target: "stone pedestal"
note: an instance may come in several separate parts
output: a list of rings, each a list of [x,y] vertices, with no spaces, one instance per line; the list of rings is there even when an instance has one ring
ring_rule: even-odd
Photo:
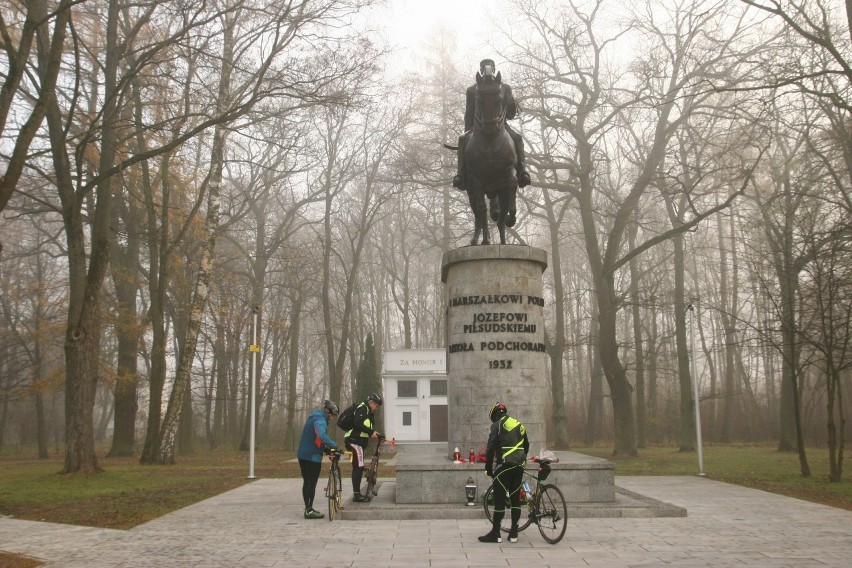
[[[497,400],[507,405],[510,414],[526,425],[532,455],[546,447],[545,430],[545,411],[548,394],[546,379],[548,360],[544,344],[544,307],[542,275],[547,266],[547,254],[544,250],[520,245],[483,245],[459,248],[445,253],[442,265],[442,280],[445,284],[448,349],[448,455],[458,446],[463,457],[467,457],[471,449],[483,454],[490,426],[488,411]]]
[[[493,481],[485,475],[483,463],[456,464],[434,454],[400,452],[396,462],[396,486],[395,503],[400,504],[439,504],[466,503],[464,487],[468,479],[472,478],[477,485],[480,499]],[[615,489],[614,480],[615,464],[609,461],[568,451],[555,452],[560,461],[553,464],[547,482],[558,486],[568,503],[610,503],[615,501]],[[537,474],[538,465],[528,460],[526,469],[529,474]]]

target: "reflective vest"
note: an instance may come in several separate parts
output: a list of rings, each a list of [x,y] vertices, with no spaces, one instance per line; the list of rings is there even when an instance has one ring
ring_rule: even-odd
[[[372,420],[369,414],[369,407],[365,402],[361,402],[358,406],[355,411],[357,420],[357,415],[362,407],[367,407],[367,414],[365,418],[362,423],[364,427],[371,431],[374,429]],[[361,438],[369,438],[370,434],[359,429],[359,434]],[[347,431],[344,435],[344,437],[350,437],[355,430],[354,428]]]
[[[501,459],[499,460],[507,463],[523,463],[526,459],[524,444],[525,434],[526,430],[524,425],[517,420],[509,416],[505,416],[500,421],[500,425],[498,429],[498,450]]]

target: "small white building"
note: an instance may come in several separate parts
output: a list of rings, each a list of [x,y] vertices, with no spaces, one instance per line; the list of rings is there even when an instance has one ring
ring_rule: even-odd
[[[414,350],[391,350],[384,353],[384,365],[382,375],[384,399],[383,410],[386,435],[400,441],[419,441],[446,442],[448,438],[447,382],[446,351],[442,349],[416,349]]]

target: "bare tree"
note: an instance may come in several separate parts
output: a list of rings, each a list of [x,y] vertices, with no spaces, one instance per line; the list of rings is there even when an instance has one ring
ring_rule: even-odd
[[[0,11],[0,29],[6,61],[3,85],[0,89],[0,137],[6,133],[10,111],[17,101],[29,108],[29,116],[19,127],[12,152],[8,159],[5,172],[0,177],[0,213],[4,210],[16,187],[25,168],[30,147],[46,115],[48,107],[55,97],[54,92],[62,63],[62,55],[74,0],[62,0],[54,6],[50,6],[48,0],[36,0],[17,5],[6,14],[14,18],[18,16],[17,10],[24,9],[24,18],[19,30],[13,30]],[[34,74],[26,73],[34,41],[38,44],[40,62]],[[31,94],[23,85],[25,76],[36,82],[33,86],[35,92]],[[53,33],[50,37],[48,27],[53,23]]]
[[[810,244],[820,247],[814,253],[814,261],[808,264],[809,285],[805,287],[803,302],[805,308],[814,315],[811,322],[803,330],[803,338],[807,345],[820,354],[819,366],[825,383],[826,397],[827,436],[829,457],[829,481],[841,482],[846,440],[846,420],[843,401],[844,374],[852,367],[852,275],[848,245],[849,233],[848,227],[832,227],[830,232],[822,234],[823,238],[813,239]]]
[[[730,57],[730,46],[742,30],[743,23],[733,18],[732,27],[723,31],[716,21],[725,13],[727,6],[703,4],[676,9],[667,27],[657,24],[650,6],[644,15],[637,14],[632,23],[643,34],[645,41],[654,41],[658,48],[648,50],[655,56],[634,63],[636,88],[622,89],[614,82],[606,82],[617,75],[604,69],[607,49],[613,49],[627,28],[604,39],[598,38],[596,22],[603,6],[599,1],[587,9],[571,3],[570,14],[549,12],[535,3],[520,2],[524,15],[541,38],[524,46],[523,62],[532,70],[538,70],[538,92],[548,93],[540,103],[524,97],[528,110],[547,127],[569,134],[576,157],[557,166],[577,180],[566,189],[577,200],[599,312],[599,345],[601,361],[612,399],[615,430],[615,455],[636,455],[635,427],[632,388],[619,355],[617,316],[620,305],[616,274],[632,257],[693,227],[717,209],[694,212],[690,222],[650,238],[626,255],[622,251],[625,232],[636,208],[653,183],[673,135],[689,123],[694,111],[707,96],[702,82],[707,75],[736,77],[735,69],[742,59]],[[611,130],[633,124],[634,138],[624,135],[638,148],[633,154],[640,155],[629,183],[611,167],[618,163],[606,157],[618,148],[618,137]]]

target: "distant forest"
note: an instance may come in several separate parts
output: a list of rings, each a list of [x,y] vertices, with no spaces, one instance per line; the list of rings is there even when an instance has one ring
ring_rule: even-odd
[[[414,69],[390,72],[392,54],[366,27],[370,0],[224,0],[220,2],[15,0],[0,6],[0,244],[0,449],[36,448],[40,457],[63,452],[66,472],[101,470],[96,447],[151,463],[172,463],[194,447],[248,446],[251,354],[256,338],[258,441],[267,447],[292,448],[307,413],[326,397],[346,405],[356,394],[362,360],[379,370],[384,350],[445,347],[445,301],[440,276],[442,254],[469,242],[474,223],[465,192],[451,187],[457,156],[445,148],[463,132],[464,96],[480,62],[459,60],[454,31],[438,26]],[[805,474],[808,445],[830,453],[834,481],[842,474],[852,357],[852,0],[735,0],[619,3],[512,0],[498,4],[512,25],[498,28],[493,56],[521,111],[511,125],[524,136],[532,185],[519,191],[518,220],[508,242],[543,248],[550,258],[544,274],[549,403],[542,411],[554,446],[611,445],[616,456],[636,456],[647,445],[673,444],[689,452],[696,444],[694,380],[697,384],[704,441],[770,441],[798,454]]]

